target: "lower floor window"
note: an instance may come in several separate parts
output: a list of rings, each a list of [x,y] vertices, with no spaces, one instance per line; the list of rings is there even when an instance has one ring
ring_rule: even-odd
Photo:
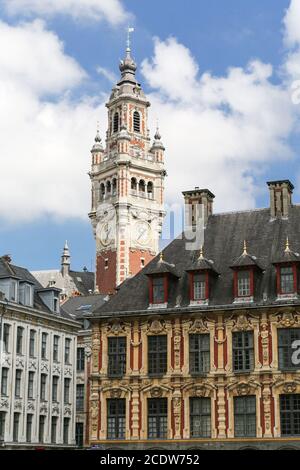
[[[42,443],[44,442],[45,426],[45,416],[41,415],[39,418],[39,442]]]
[[[292,435],[295,436],[300,435],[300,394],[289,394],[285,395],[280,395],[280,411],[281,431],[281,435],[284,436]]]
[[[5,426],[6,416],[6,412],[0,411],[0,440],[4,441],[5,433]]]
[[[167,404],[167,398],[156,398],[152,399],[148,399],[148,439],[163,439],[167,438],[168,421]]]
[[[51,421],[51,443],[53,444],[57,443],[57,426],[58,418],[54,416]]]
[[[190,433],[191,437],[198,438],[206,438],[211,436],[211,402],[210,398],[190,398]]]
[[[234,421],[235,437],[256,437],[256,396],[243,396],[241,397],[234,397]]]
[[[20,417],[20,413],[14,413],[13,430],[13,440],[14,442],[18,442],[19,436],[19,427]]]
[[[27,414],[26,423],[26,440],[29,444],[31,442],[32,438],[32,429],[33,415],[31,414]]]
[[[64,418],[63,429],[63,442],[64,444],[68,444],[69,442],[69,435],[70,419],[68,418]]]
[[[76,445],[79,447],[83,447],[84,443],[84,424],[82,423],[76,423]]]
[[[107,399],[107,435],[108,439],[125,439],[126,421],[126,410],[125,399]]]

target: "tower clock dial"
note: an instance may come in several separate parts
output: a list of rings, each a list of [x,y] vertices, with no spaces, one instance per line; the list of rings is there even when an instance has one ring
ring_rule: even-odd
[[[134,229],[134,242],[140,245],[148,245],[151,239],[151,228],[148,222],[144,221],[140,221],[135,224]]]
[[[111,222],[108,222],[104,223],[100,230],[100,241],[102,245],[106,247],[107,246],[111,244],[113,242],[114,238],[113,226]]]

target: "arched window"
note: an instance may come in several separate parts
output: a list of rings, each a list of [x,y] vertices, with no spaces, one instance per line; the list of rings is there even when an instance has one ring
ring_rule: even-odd
[[[145,193],[145,182],[146,181],[140,180],[139,185],[139,192],[141,193]]]
[[[103,182],[100,186],[100,199],[103,199],[105,195],[105,186]]]
[[[111,191],[111,183],[109,180],[106,184],[106,189],[108,194],[109,193],[110,195]]]
[[[140,133],[140,113],[137,111],[136,110],[133,114],[133,126],[134,132],[136,132]]]
[[[153,197],[153,184],[152,182],[148,182],[147,187],[147,193],[149,198],[152,199]]]
[[[131,189],[132,191],[136,191],[137,189],[137,182],[136,178],[132,177],[134,178],[131,178]]]
[[[115,133],[119,131],[119,114],[117,111],[114,115],[113,122],[113,132]]]
[[[115,177],[112,182],[112,191],[113,195],[116,195],[117,191],[117,181]]]

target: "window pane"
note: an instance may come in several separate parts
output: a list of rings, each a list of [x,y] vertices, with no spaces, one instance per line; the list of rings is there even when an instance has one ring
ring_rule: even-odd
[[[112,377],[114,376],[119,377],[123,376],[126,372],[126,337],[118,337],[116,338],[108,338],[108,375]]]
[[[279,368],[284,369],[299,369],[299,364],[293,364],[292,360],[292,356],[295,350],[292,347],[294,341],[300,340],[300,328],[291,328],[289,329],[278,329],[278,350],[279,364]]]
[[[165,301],[165,282],[164,277],[154,277],[152,281],[153,289],[153,302],[154,304],[159,303],[164,303]]]
[[[189,337],[189,346],[190,368],[190,372],[195,374],[200,373],[207,373],[210,369],[210,338],[209,334],[201,334],[197,335],[191,334]]]
[[[126,406],[125,399],[108,399],[107,402],[107,435],[108,439],[125,439],[126,429]]]
[[[191,437],[197,437],[202,438],[211,436],[211,398],[190,398],[190,427]]]
[[[290,294],[294,292],[294,277],[293,268],[291,267],[284,267],[280,268],[280,279],[281,293],[284,294]]]
[[[256,396],[245,396],[243,397],[234,397],[234,413],[235,433],[235,437],[256,437]]]
[[[159,439],[163,439],[167,438],[168,421],[167,416],[167,401],[166,397],[161,399],[148,399],[148,438]]]
[[[251,272],[242,270],[243,271],[238,271],[238,296],[244,297],[249,296],[251,295],[250,282],[250,273]]]
[[[160,336],[148,336],[148,374],[153,375],[157,374],[160,375],[165,374],[167,370],[167,335],[162,335]]]
[[[241,332],[234,332],[232,336],[233,352],[233,367],[234,371],[246,371],[253,370],[254,366],[254,350],[253,335],[253,331],[245,331]]]
[[[286,395],[280,395],[280,409],[281,431],[281,435],[284,436],[300,436],[300,394],[288,394]]]

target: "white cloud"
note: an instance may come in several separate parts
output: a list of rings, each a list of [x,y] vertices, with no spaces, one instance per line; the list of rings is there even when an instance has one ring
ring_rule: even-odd
[[[284,22],[285,32],[285,42],[288,47],[292,47],[300,45],[300,4],[299,0],[291,0],[290,5],[286,12],[283,22]]]
[[[76,19],[90,19],[99,21],[104,19],[113,25],[119,24],[125,21],[129,16],[122,5],[120,0],[1,0],[8,14],[12,15],[16,15],[20,14],[24,16],[36,15],[43,16],[51,16],[61,14],[70,16]]]
[[[208,73],[199,74],[199,66],[188,49],[172,38],[164,41],[155,38],[154,55],[151,61],[145,60],[142,66],[143,73],[150,86],[156,89],[150,99],[159,119],[163,139],[167,146],[167,165],[169,177],[167,182],[168,200],[177,200],[181,190],[193,188],[194,186],[207,187],[216,193],[216,206],[220,210],[244,209],[255,205],[256,189],[253,176],[261,174],[266,165],[291,157],[291,151],[286,141],[293,130],[295,116],[289,93],[282,85],[274,86],[271,81],[273,71],[271,65],[262,63],[258,60],[250,62],[246,68],[230,68],[224,77],[215,77]],[[184,177],[182,172],[177,168],[184,168]]]
[[[6,46],[0,49],[0,114],[1,136],[0,167],[1,176],[0,193],[0,217],[14,222],[35,219],[46,214],[61,217],[85,217],[89,208],[89,180],[87,175],[90,165],[89,145],[92,144],[92,134],[96,128],[96,122],[104,111],[99,102],[89,98],[83,98],[74,104],[70,98],[70,92],[85,79],[85,73],[77,63],[64,53],[63,46],[55,34],[47,31],[43,22],[35,22],[13,27],[0,22],[0,41]],[[49,100],[48,96],[52,96],[53,100]]]
[[[106,78],[109,82],[113,83],[117,83],[116,82],[118,78],[115,73],[108,69],[104,67],[98,66],[96,70],[99,75],[101,75]]]

